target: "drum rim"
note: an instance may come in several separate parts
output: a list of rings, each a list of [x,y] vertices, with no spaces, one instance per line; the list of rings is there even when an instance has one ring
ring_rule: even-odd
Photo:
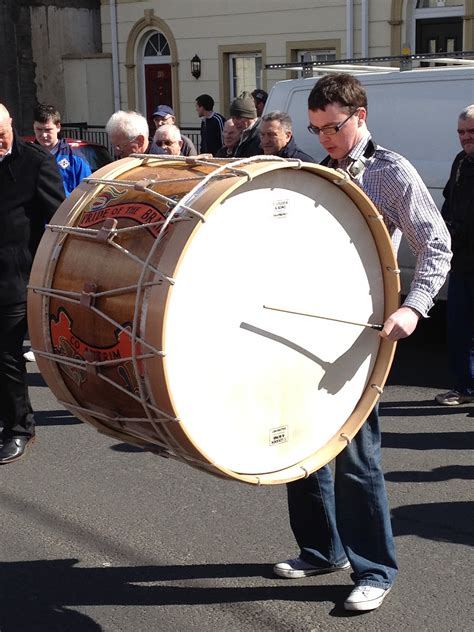
[[[181,427],[187,439],[206,461],[227,477],[255,485],[268,484],[279,484],[306,477],[309,473],[323,466],[343,450],[360,429],[380,397],[380,392],[375,388],[366,387],[352,413],[336,434],[325,445],[301,461],[278,471],[258,474],[243,474],[216,463],[207,457],[188,433],[185,426]],[[363,191],[339,172],[321,165],[296,161],[301,169],[314,172],[333,183],[338,183],[343,191],[349,196],[363,216],[376,245],[382,272],[384,291],[384,320],[399,307],[400,285],[396,259],[392,248],[390,236],[381,216],[373,203]],[[396,343],[381,338],[378,354],[368,381],[382,390],[388,376],[395,352]],[[252,179],[276,169],[298,168],[296,164],[289,165],[287,161],[279,162],[268,160],[257,162],[251,159],[245,159],[232,165],[248,172]],[[230,181],[227,190],[219,196],[214,197],[213,203],[205,209],[201,207],[202,201],[194,189],[187,194],[199,211],[208,215],[225,199],[246,183],[247,179],[240,178]],[[170,387],[169,380],[165,366],[163,373],[171,409],[176,413],[177,409]],[[200,225],[196,224],[176,262],[175,270],[179,269],[180,263],[186,255],[186,247],[192,240],[194,232],[200,229]],[[163,307],[163,320],[166,326],[170,298],[168,294]],[[331,446],[331,457],[327,459],[327,446]],[[186,205],[189,201],[183,198],[182,203]],[[203,192],[210,194],[210,188]],[[303,466],[310,463],[308,468]],[[285,473],[289,475],[281,477]]]
[[[312,172],[336,184],[340,184],[343,192],[349,196],[365,219],[376,247],[382,272],[384,291],[384,320],[398,308],[400,287],[398,274],[391,274],[387,269],[396,270],[397,266],[388,232],[380,215],[371,201],[360,188],[332,169],[319,165],[267,157],[263,160],[248,159],[232,162],[232,166],[248,173],[250,179],[277,169],[299,168]],[[317,469],[339,454],[362,426],[381,394],[367,386],[350,416],[332,439],[312,454],[295,464],[274,472],[259,474],[241,474],[208,460],[191,464],[217,475],[252,484],[279,484],[307,476],[309,472]],[[193,206],[204,214],[211,213],[222,201],[247,182],[248,178],[243,175],[226,180],[226,185],[203,186],[201,181],[180,200],[178,206],[184,206],[192,201]],[[35,340],[49,341],[49,334],[40,338],[39,330],[50,329],[45,302],[42,297],[29,290],[28,303],[30,335]],[[395,343],[381,338],[379,350],[368,383],[383,388],[389,372],[395,351]],[[78,407],[78,403],[64,381],[57,363],[38,357],[38,365],[48,384],[52,378],[64,406]],[[71,221],[98,192],[97,187],[86,182],[76,189],[56,220],[67,219]],[[82,414],[80,410],[73,410],[76,416],[97,428],[102,433],[123,441],[149,447],[151,443],[127,428],[127,433],[123,433],[102,423],[97,422],[93,415]],[[146,163],[144,158],[133,157],[124,159],[100,169],[94,176],[101,177],[105,172],[110,180]],[[33,266],[30,284],[45,286],[45,281],[53,278],[55,267],[54,251],[59,247],[53,235],[49,249],[48,265],[41,278],[40,270]],[[165,366],[163,372],[167,394],[172,409],[176,411]],[[183,426],[181,429],[191,447],[204,459],[204,455]],[[170,294],[163,304],[163,322],[166,326]],[[220,193],[211,204],[206,206],[206,201],[212,194],[213,189],[219,189]],[[185,244],[190,243],[194,230],[199,230],[200,222],[196,221]],[[180,262],[185,255],[185,247],[176,261],[175,269],[179,268]],[[169,160],[168,164],[182,164],[181,161]],[[34,318],[38,312],[42,315],[41,319]],[[190,453],[190,462],[195,460]]]

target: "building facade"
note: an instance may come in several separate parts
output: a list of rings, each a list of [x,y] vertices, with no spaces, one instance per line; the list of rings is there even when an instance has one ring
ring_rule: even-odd
[[[237,3],[229,0],[101,0],[102,36],[104,51],[112,55],[114,110],[119,107],[140,110],[150,119],[154,107],[161,102],[173,106],[181,126],[196,126],[198,122],[194,108],[194,100],[199,94],[208,93],[214,97],[217,110],[227,116],[230,101],[242,91],[259,87],[268,91],[275,82],[296,75],[284,70],[265,70],[268,64],[294,62],[305,59],[334,59],[397,55],[408,50],[412,52],[448,52],[474,49],[474,0],[331,0],[241,0]]]
[[[47,101],[55,105],[67,119],[66,98],[66,73],[62,61],[66,56],[102,55],[100,15],[100,0],[0,0],[0,57],[2,61],[0,65],[0,101],[7,106],[13,117],[16,128],[22,133],[32,133],[32,111],[38,101]],[[109,56],[109,68],[111,64]]]

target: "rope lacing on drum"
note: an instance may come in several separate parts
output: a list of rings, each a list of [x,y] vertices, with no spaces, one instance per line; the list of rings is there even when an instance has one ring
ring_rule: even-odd
[[[170,208],[174,208],[178,203],[177,201],[154,190],[149,187],[156,185],[162,184],[162,182],[158,180],[149,180],[145,179],[137,182],[121,181],[123,180],[118,181],[96,178],[88,178],[87,182],[95,184],[101,184],[114,185],[143,192],[145,191],[152,196],[165,203]],[[191,207],[186,205],[180,204],[180,208],[198,217],[201,221],[205,221],[205,216]]]
[[[351,180],[349,174],[345,171],[339,168],[335,170],[340,177],[341,178],[333,180],[333,183],[338,186],[343,186],[353,182]]]
[[[379,395],[383,394],[383,387],[380,386],[375,384],[371,384],[371,388],[373,388]]]
[[[351,442],[351,438],[345,433],[340,433],[340,435],[341,439],[345,440],[348,446]]]

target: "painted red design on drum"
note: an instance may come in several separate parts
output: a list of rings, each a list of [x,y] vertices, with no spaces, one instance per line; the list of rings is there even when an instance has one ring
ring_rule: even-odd
[[[90,210],[93,211],[99,210],[104,207],[112,201],[117,199],[123,196],[127,193],[127,189],[120,189],[116,187],[112,186],[108,186],[103,188],[101,192],[94,198],[90,205]]]
[[[124,203],[94,210],[85,211],[78,226],[82,228],[88,228],[109,218],[122,219],[130,219],[141,224],[151,224],[162,221],[166,218],[159,210],[147,204],[137,203]],[[161,229],[161,225],[148,227],[148,230],[156,237],[159,233]]]
[[[132,357],[131,323],[125,323],[121,329],[115,329],[116,343],[106,347],[91,345],[73,333],[73,320],[64,308],[59,308],[57,317],[50,313],[50,330],[54,353],[82,361],[86,360],[100,362],[123,359],[123,363],[111,365],[105,367],[116,371],[121,385],[129,391],[135,394],[138,392],[138,385],[134,376]],[[83,368],[79,368],[69,365],[62,365],[63,370],[74,381],[77,386],[81,386],[86,381],[87,373]],[[141,354],[140,345],[136,343],[135,347],[137,355]],[[141,373],[142,363],[139,359],[138,364]]]

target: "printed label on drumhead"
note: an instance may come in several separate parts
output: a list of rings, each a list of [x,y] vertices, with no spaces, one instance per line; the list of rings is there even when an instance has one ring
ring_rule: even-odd
[[[288,426],[279,426],[281,427],[274,428],[270,430],[270,446],[274,445],[278,445],[282,443],[286,443],[288,440]]]
[[[283,200],[275,200],[273,203],[273,216],[276,218],[285,218],[288,214],[289,206],[289,202],[288,198]]]

